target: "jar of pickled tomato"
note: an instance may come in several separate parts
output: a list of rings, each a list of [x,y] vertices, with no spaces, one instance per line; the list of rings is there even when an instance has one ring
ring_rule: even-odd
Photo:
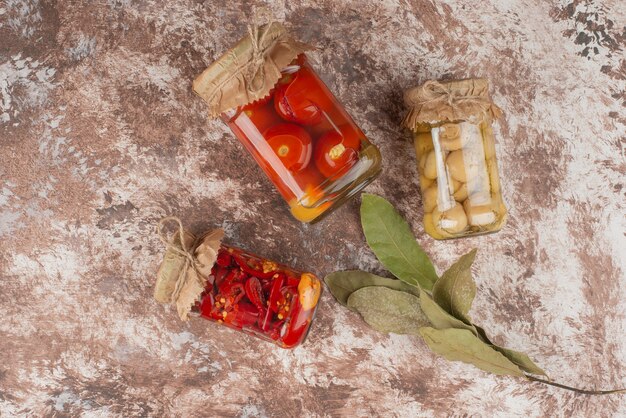
[[[262,27],[240,41],[238,45],[205,70],[194,82],[194,89],[209,105],[212,114],[218,114],[253,157],[289,205],[292,215],[304,223],[317,221],[361,190],[381,172],[381,157],[378,148],[371,143],[313,69],[304,53],[309,47],[292,39],[280,23],[272,23]]]
[[[468,79],[444,82],[429,81],[406,92],[405,99],[409,112],[402,123],[413,132],[424,211],[424,230],[435,239],[450,239],[499,231],[507,218],[507,210],[503,201],[496,157],[495,142],[492,126],[493,121],[501,115],[500,109],[491,101],[488,91],[488,81],[484,79]]]
[[[274,343],[283,348],[292,348],[303,342],[307,335],[314,317],[321,292],[321,282],[314,274],[295,270],[289,267],[255,255],[236,247],[222,243],[223,232],[219,230],[209,232],[199,239],[184,229],[177,218],[166,218],[159,224],[159,232],[167,247],[166,253],[157,275],[155,299],[163,303],[175,303],[182,320],[186,320],[190,317],[201,317]],[[165,238],[162,228],[167,221],[178,221],[179,228],[172,239]]]

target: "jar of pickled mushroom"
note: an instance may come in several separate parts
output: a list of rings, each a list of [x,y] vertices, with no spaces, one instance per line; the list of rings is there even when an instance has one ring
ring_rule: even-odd
[[[304,52],[312,48],[291,38],[280,23],[273,22],[256,29],[251,29],[249,34],[196,78],[193,84],[193,90],[208,103],[210,116],[220,116],[253,157],[287,202],[294,217],[303,222],[317,221],[369,184],[380,173],[381,157],[377,147],[371,143],[313,69]]]
[[[157,301],[163,303],[175,303],[181,320],[188,320],[189,316],[201,317],[274,343],[283,348],[292,348],[303,342],[309,330],[321,292],[321,282],[314,274],[295,270],[281,264],[257,256],[236,247],[222,243],[223,230],[211,231],[198,238],[184,229],[178,218],[170,217],[159,222],[159,235],[167,248],[163,261],[158,271],[154,296]],[[175,222],[179,228],[170,239],[166,235],[163,228],[169,222]]]
[[[430,81],[405,92],[405,103],[410,109],[402,124],[413,131],[424,211],[424,230],[435,239],[449,239],[499,231],[507,218],[507,210],[503,202],[495,152],[495,141],[491,123],[501,115],[501,110],[491,101],[488,91],[488,81],[484,79],[467,79],[446,82]]]

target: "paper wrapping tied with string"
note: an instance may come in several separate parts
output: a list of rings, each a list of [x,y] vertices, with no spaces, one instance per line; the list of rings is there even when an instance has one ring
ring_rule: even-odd
[[[197,238],[191,233],[183,228],[181,221],[175,217],[167,217],[160,221],[157,228],[158,235],[166,247],[166,252],[158,271],[154,295],[158,302],[175,304],[180,318],[185,321],[189,318],[189,313],[204,291],[212,268],[216,260],[224,233],[221,229],[212,230]],[[178,228],[171,238],[168,238],[164,230],[167,223],[176,223]]]
[[[414,131],[422,124],[430,124],[438,122],[467,121],[478,122],[485,118],[498,119],[502,114],[501,109],[493,103],[490,97],[488,79],[465,79],[464,80],[442,81],[430,80],[419,86],[407,90],[404,95],[405,104],[409,107],[409,111],[403,120],[403,125]]]
[[[208,103],[210,116],[215,117],[224,111],[244,105],[266,97],[281,77],[281,70],[302,52],[315,49],[311,46],[300,42],[292,38],[281,23],[272,22],[265,25],[249,27],[249,35],[240,40],[238,44],[223,55],[193,81],[193,90]]]

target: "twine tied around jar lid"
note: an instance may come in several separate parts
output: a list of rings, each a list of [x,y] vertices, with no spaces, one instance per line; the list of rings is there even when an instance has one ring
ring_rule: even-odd
[[[247,78],[245,75],[247,83],[247,88],[250,93],[257,93],[263,86],[265,75],[263,71],[261,71],[264,60],[264,51],[269,48],[273,47],[276,41],[275,39],[267,48],[262,47],[265,43],[265,39],[272,26],[275,22],[269,22],[260,32],[258,24],[248,25],[248,32],[251,40],[252,48],[252,54],[251,65],[247,66],[246,70]],[[262,83],[255,86],[255,81],[259,75],[261,77]]]
[[[179,315],[182,320],[187,321],[189,313],[205,289],[212,267],[216,260],[224,233],[221,229],[211,230],[198,239],[191,233],[185,230],[180,219],[174,216],[169,216],[160,220],[157,226],[157,234],[166,247],[165,255],[157,273],[154,297],[158,302],[175,304]],[[168,238],[164,230],[165,224],[175,222],[178,227],[172,238]]]
[[[291,37],[283,25],[279,22],[272,22],[259,26],[255,24],[248,27],[248,35],[243,38],[231,49],[225,53],[199,75],[193,82],[193,90],[209,105],[209,115],[214,118],[224,111],[248,104],[267,96],[278,81],[282,75],[281,70],[300,54],[314,48]]]
[[[432,124],[438,122],[449,122],[462,120],[479,121],[486,117],[497,119],[502,115],[501,109],[493,103],[489,95],[487,79],[465,79],[439,82],[441,81],[430,80],[419,86],[407,90],[404,95],[405,104],[409,107],[409,111],[401,123],[408,128],[415,131],[420,124]]]

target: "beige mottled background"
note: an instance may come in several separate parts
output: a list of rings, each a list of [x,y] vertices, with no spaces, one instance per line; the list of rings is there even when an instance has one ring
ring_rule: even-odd
[[[244,34],[248,10],[262,2],[179,0],[159,1],[111,0],[105,1],[1,0],[0,9],[0,416],[246,416],[569,416],[603,417],[626,416],[626,396],[590,397],[486,373],[460,363],[450,363],[431,353],[417,337],[377,334],[325,293],[308,341],[295,351],[285,351],[202,320],[180,323],[174,311],[151,300],[153,280],[163,249],[154,233],[155,221],[167,214],[179,215],[196,233],[213,226],[225,227],[231,243],[321,275],[338,269],[359,268],[381,272],[381,266],[365,245],[358,218],[358,198],[318,225],[308,226],[295,222],[272,185],[221,122],[207,119],[204,103],[191,93],[191,79]],[[557,381],[589,388],[626,387],[626,237],[626,154],[626,8],[623,1],[464,0],[304,1],[273,1],[266,9],[320,49],[312,54],[325,80],[384,154],[384,173],[367,191],[387,196],[404,214],[441,271],[472,246],[481,248],[474,268],[479,291],[472,314],[499,342],[526,351]],[[509,224],[497,235],[437,243],[423,233],[414,155],[406,132],[400,129],[401,90],[425,79],[470,76],[490,77],[494,99],[507,113],[496,129],[505,197],[511,213]]]

